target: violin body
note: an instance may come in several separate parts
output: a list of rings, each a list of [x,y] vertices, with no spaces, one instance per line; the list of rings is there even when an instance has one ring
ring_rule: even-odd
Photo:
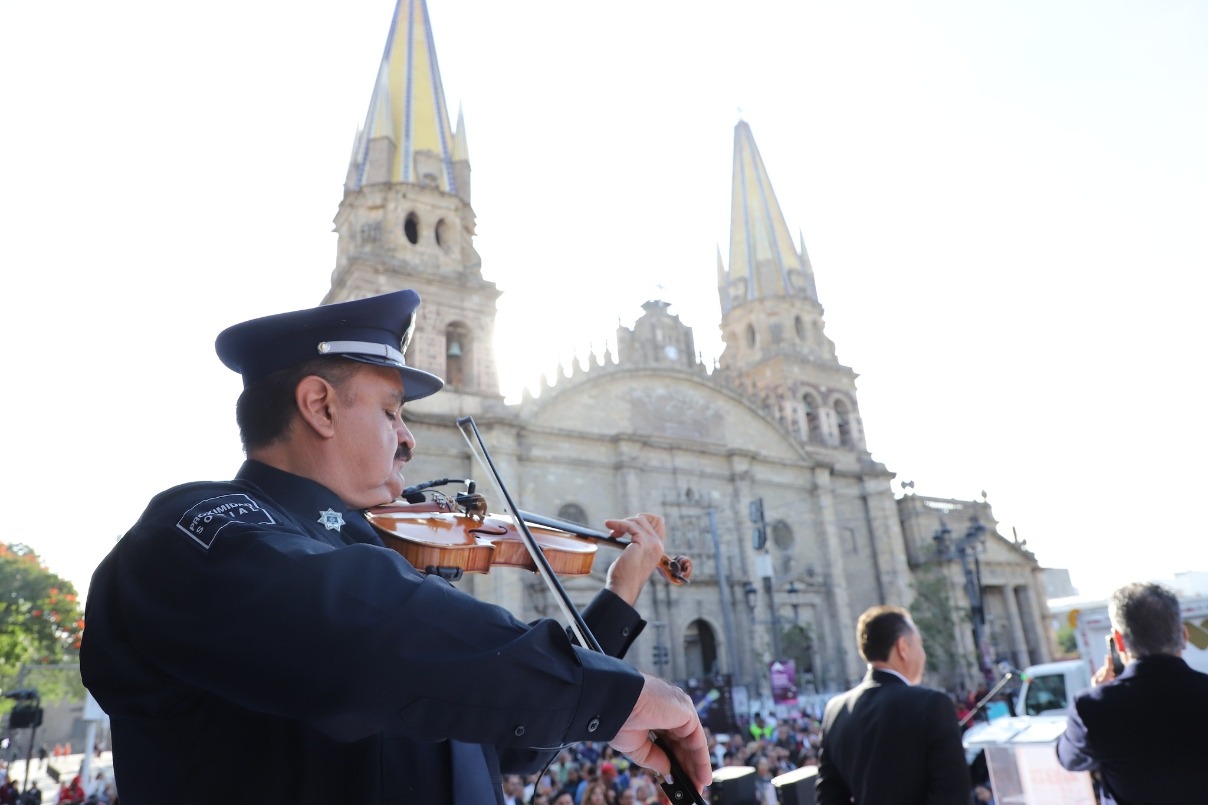
[[[365,518],[377,531],[387,546],[404,556],[416,569],[457,568],[463,572],[488,573],[492,566],[515,567],[537,572],[537,567],[524,542],[514,519],[506,515],[494,514],[479,516],[444,510],[428,503],[410,505],[397,504],[369,509]],[[555,574],[572,576],[589,574],[598,546],[553,528],[528,525]]]
[[[523,522],[519,525],[511,515],[488,513],[482,496],[471,493],[450,499],[443,495],[374,507],[365,512],[366,519],[380,535],[386,545],[402,555],[418,570],[437,573],[456,581],[464,572],[489,573],[491,566],[507,566],[540,572],[524,540],[521,526],[528,529],[555,575],[578,576],[590,573],[598,545],[603,543],[622,550],[629,541],[562,520],[522,511]],[[658,571],[673,585],[689,584],[692,572],[692,560],[686,556],[671,557],[663,555]]]

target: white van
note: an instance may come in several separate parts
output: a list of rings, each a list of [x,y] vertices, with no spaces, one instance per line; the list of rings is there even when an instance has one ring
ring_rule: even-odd
[[[1015,710],[1017,715],[1063,715],[1075,694],[1090,687],[1092,673],[1089,662],[1083,659],[1061,661],[1030,666],[1023,672],[1023,680],[1016,701]]]

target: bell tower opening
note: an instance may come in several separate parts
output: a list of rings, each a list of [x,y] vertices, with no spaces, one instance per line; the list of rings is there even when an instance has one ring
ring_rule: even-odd
[[[835,401],[834,408],[839,436],[840,445],[844,447],[854,447],[854,443],[849,408],[845,401],[840,399]]]
[[[437,223],[434,232],[436,243],[447,253],[451,252],[453,245],[452,241],[454,229],[445,218],[441,218]]]
[[[822,441],[822,434],[821,423],[818,410],[818,402],[816,397],[812,394],[808,393],[804,395],[802,400],[807,424],[807,438],[810,443],[820,444]]]
[[[468,374],[467,370],[471,363],[472,344],[470,331],[462,323],[452,323],[446,328],[445,337],[446,347],[445,352],[446,356],[444,378],[449,386],[457,388],[465,387]]]

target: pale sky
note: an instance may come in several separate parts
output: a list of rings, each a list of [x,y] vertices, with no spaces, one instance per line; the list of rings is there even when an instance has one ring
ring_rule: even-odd
[[[857,371],[860,408],[871,454],[922,494],[973,499],[985,490],[1007,536],[1013,526],[1044,566],[1069,568],[1082,593],[1096,594],[1128,581],[1208,568],[1200,474],[1208,431],[1199,415],[1208,259],[1208,6],[1198,2],[705,2],[428,0],[450,114],[465,109],[483,273],[505,292],[497,322],[505,394],[513,395],[574,357],[600,350],[656,296],[693,328],[708,360],[719,354],[716,249],[727,255],[733,127],[740,116],[750,124],[790,228],[803,233],[840,361]],[[189,480],[230,478],[242,459],[232,415],[240,381],[213,356],[215,334],[242,319],[319,303],[336,259],[332,226],[357,124],[364,119],[394,0],[50,3],[0,1],[0,257],[7,288],[2,328],[11,383],[3,397],[5,541],[28,543],[84,593],[95,565],[158,490]],[[422,454],[407,475],[422,478]]]

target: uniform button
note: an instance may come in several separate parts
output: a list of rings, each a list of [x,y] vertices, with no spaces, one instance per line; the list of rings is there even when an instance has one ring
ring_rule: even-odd
[[[526,731],[524,725],[518,725],[514,730],[514,735],[518,737],[523,736]]]
[[[588,733],[593,733],[598,730],[600,725],[600,721],[599,717],[595,717],[590,720],[587,726]]]
[[[625,627],[622,631],[622,635],[623,637],[627,637],[629,635],[630,631],[629,627]]]

